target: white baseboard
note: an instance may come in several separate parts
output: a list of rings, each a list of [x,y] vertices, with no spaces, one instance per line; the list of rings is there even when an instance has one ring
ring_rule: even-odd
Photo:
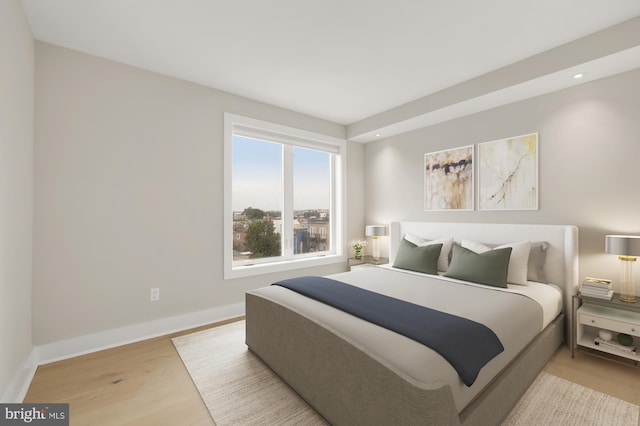
[[[3,403],[21,403],[26,395],[31,382],[35,374],[37,367],[36,365],[32,365],[32,356],[34,352],[32,351],[30,355],[25,360],[20,368],[18,368],[11,382],[0,400]]]
[[[10,402],[19,403],[23,401],[38,366],[49,363],[152,338],[242,316],[245,314],[245,303],[239,303],[210,309],[109,330],[92,334],[36,346],[17,372],[8,388],[2,397],[2,402]]]
[[[45,364],[127,344],[136,342],[180,331],[245,315],[245,303],[234,304],[157,320],[105,331],[37,346],[34,347],[35,356],[33,358],[37,365]]]

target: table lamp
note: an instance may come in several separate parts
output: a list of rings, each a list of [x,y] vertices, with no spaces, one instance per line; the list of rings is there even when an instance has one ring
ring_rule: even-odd
[[[379,237],[387,235],[387,227],[384,225],[370,225],[365,227],[365,235],[368,237],[372,237],[373,241],[373,251],[372,255],[375,260],[379,260],[380,256],[379,241],[378,243]]]
[[[621,260],[623,265],[623,271],[619,299],[624,302],[633,303],[637,300],[635,295],[632,264],[637,260],[636,256],[640,256],[640,236],[620,235],[606,235],[605,242],[605,249],[606,253],[615,254],[619,255],[619,260]]]

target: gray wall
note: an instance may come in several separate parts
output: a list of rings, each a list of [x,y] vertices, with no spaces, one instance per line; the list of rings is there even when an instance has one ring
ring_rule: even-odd
[[[34,105],[34,61],[33,57],[34,43],[28,23],[18,0],[2,0],[0,4],[0,397],[1,401],[31,350],[31,293],[32,247],[33,182],[33,127]]]
[[[640,193],[638,189],[640,152],[640,69],[436,125],[365,145],[366,222],[383,223],[393,220],[461,221],[468,222],[564,224],[578,225],[580,231],[580,275],[604,276],[617,280],[621,271],[616,256],[604,254],[604,235],[608,233],[640,233]],[[425,153],[530,133],[539,131],[539,211],[494,211],[424,212],[423,207],[423,157]]]
[[[35,214],[34,228],[33,344],[41,344],[153,320],[243,302],[245,290],[265,285],[289,273],[232,280],[223,280],[223,112],[229,112],[338,137],[344,137],[344,126],[256,102],[233,95],[37,41],[36,52]],[[348,193],[362,194],[364,148],[351,143],[348,149]],[[349,214],[347,237],[362,235],[364,197],[358,194],[347,206]],[[309,274],[324,274],[342,271],[347,265],[341,264],[295,272]],[[161,288],[161,301],[149,303],[149,290],[152,286]]]

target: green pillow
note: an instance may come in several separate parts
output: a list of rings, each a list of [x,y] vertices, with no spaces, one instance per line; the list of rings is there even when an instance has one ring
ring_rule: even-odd
[[[437,274],[437,266],[438,260],[442,246],[442,244],[434,244],[423,246],[418,246],[404,239],[400,243],[393,265],[394,267],[429,274]]]
[[[491,250],[480,254],[460,246],[454,244],[453,249],[453,253],[450,265],[444,276],[477,283],[498,287],[507,288],[507,276],[510,257],[512,249],[511,247]]]

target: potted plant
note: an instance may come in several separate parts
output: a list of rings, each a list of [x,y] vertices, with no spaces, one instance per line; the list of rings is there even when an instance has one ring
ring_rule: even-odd
[[[351,247],[352,247],[354,251],[354,255],[355,259],[361,259],[362,257],[364,248],[368,245],[366,240],[356,240],[351,242]]]

